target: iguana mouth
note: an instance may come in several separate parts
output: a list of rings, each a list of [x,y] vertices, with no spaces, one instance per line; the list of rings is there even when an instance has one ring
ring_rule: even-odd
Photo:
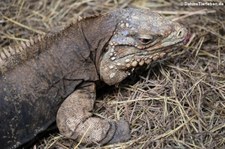
[[[137,50],[136,47],[134,52],[124,55],[120,57],[116,57],[116,52],[115,54],[111,54],[111,56],[110,58],[118,69],[122,70],[126,70],[126,71],[130,69],[135,68],[139,66],[141,67],[142,66],[145,64],[149,64],[155,61],[160,60],[166,57],[168,54],[173,52],[176,46],[172,45],[174,46],[167,46],[169,47],[153,50],[148,50],[148,48],[143,50]],[[126,50],[131,50],[133,51],[134,47],[126,47]]]

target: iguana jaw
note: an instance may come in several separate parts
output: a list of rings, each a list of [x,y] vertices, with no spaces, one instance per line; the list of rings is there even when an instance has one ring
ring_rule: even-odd
[[[136,53],[130,54],[124,57],[118,58],[111,56],[109,55],[111,54],[105,54],[102,59],[100,63],[100,75],[102,80],[109,85],[113,85],[118,83],[120,82],[128,76],[130,75],[132,70],[138,67],[141,67],[147,64],[151,64],[151,63],[156,61],[162,59],[167,56],[167,54],[171,53],[172,52],[174,48],[168,48],[161,51],[155,50],[155,52],[151,52],[147,51],[139,53]],[[134,47],[127,47],[126,50],[130,50],[135,48]]]
[[[144,65],[145,64],[149,64],[155,61],[162,59],[167,56],[167,54],[172,52],[174,48],[170,47],[171,48],[155,50],[142,52],[138,53],[135,53],[128,55],[127,56],[116,59],[115,63],[117,67],[119,70],[128,71],[133,68],[140,67]],[[127,49],[129,49],[128,47]]]

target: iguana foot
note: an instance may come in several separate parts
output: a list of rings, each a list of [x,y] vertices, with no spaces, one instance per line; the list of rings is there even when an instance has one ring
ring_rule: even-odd
[[[129,123],[127,121],[123,120],[119,120],[117,123],[116,128],[116,130],[112,138],[108,143],[111,144],[115,143],[124,142],[129,140],[131,136],[130,133]]]
[[[111,121],[97,117],[92,117],[92,113],[89,111],[92,111],[94,106],[95,96],[95,85],[92,83],[86,83],[69,96],[62,104],[59,109],[57,115],[56,122],[57,120],[57,125],[61,134],[69,138],[76,139],[84,143],[91,144],[95,143],[101,145],[109,143],[115,143],[127,141],[130,137],[130,133],[129,126],[127,122],[123,120],[117,122]]]

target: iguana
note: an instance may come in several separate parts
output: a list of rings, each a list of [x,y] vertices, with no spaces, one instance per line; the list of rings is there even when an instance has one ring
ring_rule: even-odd
[[[84,143],[100,145],[110,143],[115,143],[125,141],[130,138],[130,132],[128,123],[124,120],[116,121],[105,119],[92,115],[96,94],[96,82],[102,81],[109,85],[113,85],[117,84],[123,80],[130,74],[132,69],[152,62],[165,57],[179,46],[183,45],[186,41],[188,32],[186,28],[179,24],[168,20],[156,13],[149,10],[144,10],[132,8],[118,9],[111,12],[93,17],[87,17],[76,22],[59,32],[33,39],[18,46],[3,49],[0,53],[0,121],[0,140],[1,148],[10,149],[16,148],[31,140],[38,134],[46,130],[53,122],[57,121],[57,126],[61,134],[68,138],[80,140]]]

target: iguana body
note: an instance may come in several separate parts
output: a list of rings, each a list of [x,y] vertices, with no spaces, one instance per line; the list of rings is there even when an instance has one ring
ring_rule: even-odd
[[[0,53],[0,67],[1,71],[0,80],[0,133],[1,137],[0,142],[2,148],[15,148],[31,140],[39,133],[43,131],[56,120],[60,133],[69,138],[80,140],[85,133],[85,137],[81,141],[85,143],[97,143],[101,144],[121,142],[129,139],[129,125],[123,120],[116,122],[92,116],[92,111],[95,99],[95,83],[100,80],[110,85],[116,84],[120,82],[129,75],[129,70],[145,63],[149,63],[163,57],[169,52],[168,47],[180,45],[186,38],[187,30],[177,23],[168,21],[159,15],[148,10],[130,9],[120,9],[104,15],[84,19],[76,23],[71,25],[61,32],[34,40],[17,47],[4,50]]]

